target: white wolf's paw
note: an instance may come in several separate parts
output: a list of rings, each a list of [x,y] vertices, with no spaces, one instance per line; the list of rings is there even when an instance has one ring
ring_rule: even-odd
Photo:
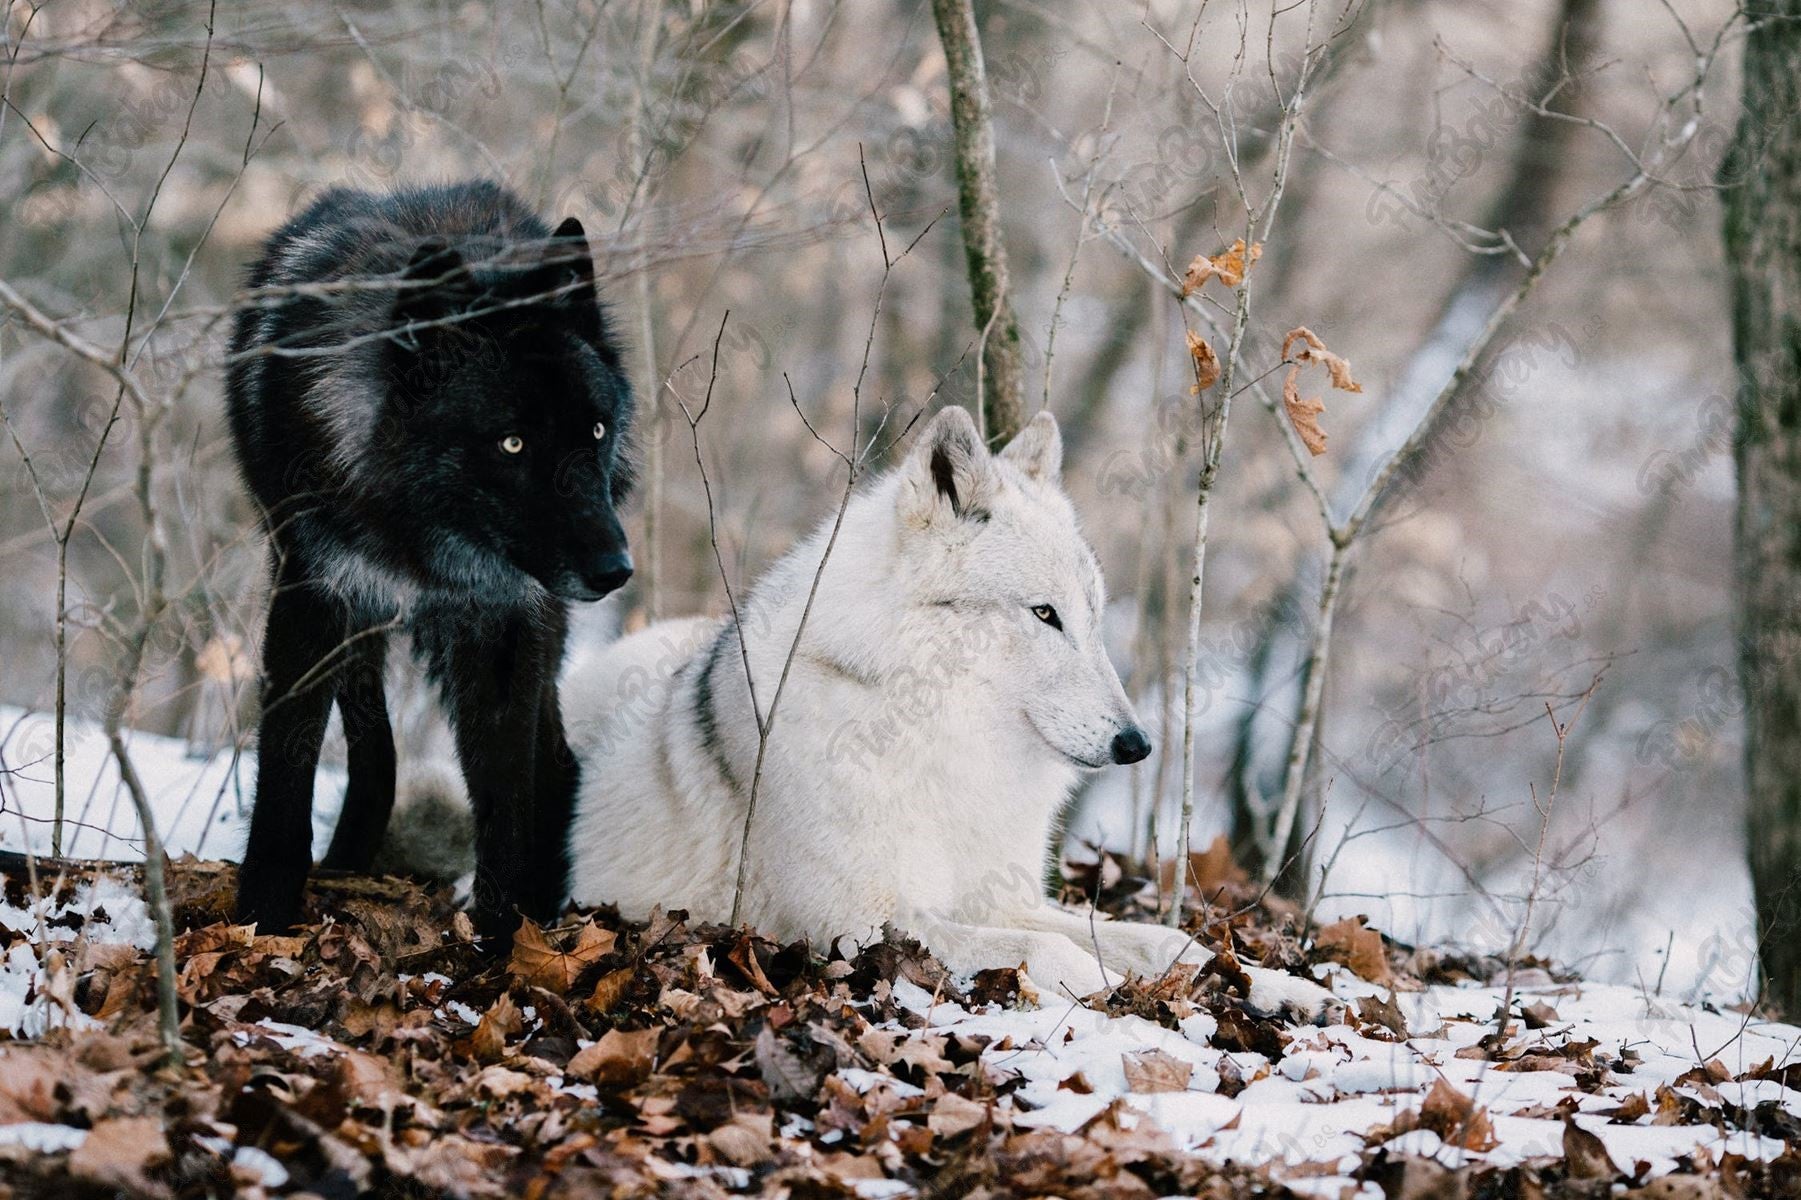
[[[1243,968],[1252,982],[1250,1004],[1261,1010],[1289,1015],[1308,1023],[1337,1019],[1344,1009],[1344,1003],[1326,988],[1309,980],[1277,970],[1247,965]]]
[[[1033,939],[1028,949],[1024,980],[1039,996],[1041,1006],[1081,999],[1100,991],[1113,989],[1125,981],[1122,975],[1101,965],[1092,952],[1084,952],[1071,940],[1053,933]]]

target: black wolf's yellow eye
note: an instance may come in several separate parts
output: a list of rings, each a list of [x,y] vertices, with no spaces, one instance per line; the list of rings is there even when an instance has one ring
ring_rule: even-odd
[[[1049,605],[1034,605],[1031,609],[1032,614],[1046,624],[1060,631],[1063,627],[1055,608]]]
[[[517,435],[508,435],[501,440],[499,444],[502,451],[510,455],[516,455],[522,452],[525,444],[522,438]]]
[[[596,441],[603,439],[606,433],[606,427],[604,422],[596,422],[593,427],[593,435]]]

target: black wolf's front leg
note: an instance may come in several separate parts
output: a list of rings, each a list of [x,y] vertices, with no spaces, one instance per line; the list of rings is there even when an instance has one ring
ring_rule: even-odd
[[[263,647],[263,687],[255,798],[249,835],[238,882],[237,921],[257,924],[262,932],[283,932],[297,919],[311,856],[313,786],[347,622],[341,606],[286,566],[279,574],[271,603]]]
[[[553,701],[561,641],[531,616],[506,620],[497,635],[475,638],[444,648],[439,673],[450,705],[459,756],[466,779],[476,825],[475,924],[483,937],[510,939],[522,914],[546,921],[554,914],[557,905],[548,902],[546,877],[557,874],[556,862],[545,862],[539,808],[544,767],[539,754],[544,705]]]
[[[581,770],[565,737],[554,675],[541,698],[537,755],[536,829],[538,868],[533,877],[534,894],[530,899],[532,907],[546,919],[559,913],[568,895],[569,856],[568,837]]]
[[[367,629],[354,635],[336,696],[347,745],[348,782],[343,805],[323,866],[362,873],[367,872],[386,829],[395,799],[396,753],[387,710],[383,674],[387,645],[386,633]]]

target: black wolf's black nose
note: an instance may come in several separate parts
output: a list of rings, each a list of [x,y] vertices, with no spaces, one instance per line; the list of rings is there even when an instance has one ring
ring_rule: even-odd
[[[583,572],[583,583],[591,590],[601,596],[611,593],[624,585],[632,576],[634,567],[630,554],[621,552],[602,556]]]
[[[1113,761],[1118,764],[1130,764],[1139,762],[1148,757],[1152,749],[1152,744],[1144,732],[1133,725],[1115,736],[1110,747]]]

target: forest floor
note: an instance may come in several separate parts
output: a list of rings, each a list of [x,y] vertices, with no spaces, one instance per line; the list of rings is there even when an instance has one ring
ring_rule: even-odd
[[[320,878],[309,893],[309,922],[290,937],[230,924],[233,866],[185,858],[172,863],[183,1061],[158,1067],[153,936],[133,867],[5,873],[0,932],[0,1182],[13,1196],[524,1196],[788,1194],[803,1196],[1026,1195],[1392,1196],[1801,1196],[1801,1030],[1745,1012],[1682,1005],[1644,990],[1583,983],[1537,962],[1508,963],[1404,948],[1352,919],[1300,937],[1296,911],[1258,893],[1216,853],[1196,858],[1207,898],[1191,927],[1216,960],[1124,986],[1089,1003],[1035,996],[1012,969],[959,980],[902,938],[848,952],[776,942],[669,914],[636,925],[605,909],[572,914],[550,931],[526,925],[510,958],[483,957],[448,893],[396,880]],[[1328,983],[1345,1006],[1310,1024],[1253,1009],[1239,963],[1254,961]],[[1065,899],[1141,919],[1150,889],[1111,858],[1070,872]]]

